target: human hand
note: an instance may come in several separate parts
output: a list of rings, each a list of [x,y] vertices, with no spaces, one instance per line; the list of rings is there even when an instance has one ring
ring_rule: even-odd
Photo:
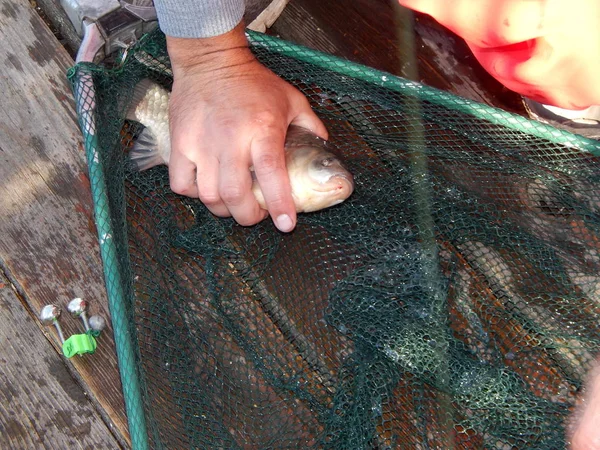
[[[580,0],[576,2],[561,0],[398,0],[401,5],[430,15],[440,23],[464,39],[482,66],[494,77],[508,88],[535,101],[568,109],[583,109],[595,104],[600,104],[600,84],[596,81],[600,68],[600,3],[596,0]]]
[[[586,391],[582,400],[581,404],[571,418],[567,428],[567,436],[570,450],[600,450],[600,361],[590,373]]]
[[[303,94],[259,63],[249,50],[242,23],[231,32],[212,38],[198,39],[166,38],[174,79],[169,107],[171,142],[171,156],[169,162],[170,185],[173,191],[182,195],[199,198],[213,214],[223,217],[232,216],[239,223],[246,226],[256,224],[270,214],[280,231],[289,232],[296,226],[296,212],[284,159],[284,146],[286,130],[291,123],[301,126],[327,140],[327,130],[312,110]],[[261,209],[252,192],[251,165],[264,195],[268,211]]]

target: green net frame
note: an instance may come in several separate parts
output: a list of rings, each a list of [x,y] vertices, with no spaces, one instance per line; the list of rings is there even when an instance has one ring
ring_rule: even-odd
[[[350,364],[340,368],[339,378],[352,380],[352,389],[342,383],[333,391],[332,412],[319,411],[327,417],[327,430],[315,445],[327,448],[391,448],[393,439],[382,432],[376,440],[377,427],[364,426],[388,414],[380,401],[360,406],[347,400],[348,392],[368,388],[378,373],[394,373],[390,368],[398,363],[406,373],[417,374],[445,394],[435,400],[441,409],[437,434],[455,443],[470,439],[471,429],[486,429],[488,434],[504,436],[472,440],[496,448],[547,448],[548,442],[562,442],[562,421],[565,407],[573,402],[552,401],[527,394],[522,399],[506,392],[519,392],[519,381],[512,372],[489,367],[481,368],[461,354],[465,351],[444,331],[431,324],[450,321],[443,298],[448,295],[440,268],[434,221],[440,215],[428,184],[413,181],[428,179],[427,141],[434,123],[453,139],[461,138],[487,147],[491,163],[460,156],[458,144],[449,144],[448,150],[456,150],[456,160],[486,169],[509,158],[550,173],[545,181],[557,183],[559,191],[569,184],[561,179],[583,175],[590,198],[570,194],[572,210],[598,201],[589,182],[600,181],[598,161],[600,146],[597,142],[510,113],[266,35],[248,32],[252,50],[277,74],[281,61],[290,61],[334,76],[344,95],[313,89],[309,100],[327,114],[329,99],[334,98],[356,134],[375,149],[397,144],[405,147],[413,182],[409,190],[417,207],[412,219],[419,230],[412,238],[420,244],[394,253],[395,262],[385,261],[379,274],[360,273],[366,284],[394,291],[380,280],[390,264],[412,266],[415,272],[428,275],[417,281],[397,278],[394,283],[412,285],[403,295],[414,295],[416,305],[425,297],[429,303],[416,308],[414,323],[425,319],[430,326],[427,333],[410,321],[400,334],[378,333],[364,325],[366,319],[397,330],[401,314],[392,309],[369,316],[359,312],[361,286],[341,282],[335,286],[328,309],[328,322],[342,332],[361,337],[355,343],[356,358],[371,369],[369,382],[357,388],[359,376]],[[148,402],[149,394],[140,352],[140,332],[132,321],[133,286],[127,240],[127,218],[119,211],[125,211],[124,187],[114,188],[122,179],[122,156],[116,151],[131,90],[141,75],[131,65],[147,64],[148,72],[169,85],[169,67],[162,33],[153,31],[127,52],[118,68],[109,68],[80,62],[68,73],[78,107],[77,112],[85,143],[99,241],[132,444],[137,449],[166,446],[153,424],[157,420]],[[573,336],[549,337],[552,343],[573,341],[574,354],[581,350],[588,360],[580,366],[588,366],[599,342],[595,329],[587,339],[579,329],[576,340]],[[488,411],[494,422],[494,427],[473,416],[459,424],[444,416],[445,403]],[[369,106],[353,95],[356,86],[385,111],[386,123],[365,119]],[[309,366],[320,372],[318,357],[311,362],[311,345],[289,330],[298,347],[302,347]],[[470,242],[457,235],[454,241],[477,257],[485,244]],[[118,84],[122,95],[107,98],[98,87],[98,82]],[[597,231],[596,210],[592,207],[580,214],[584,223]],[[469,202],[448,187],[448,203],[454,199],[467,211]],[[411,130],[410,139],[403,139],[394,127],[400,121]],[[115,123],[99,122],[98,115],[105,110],[113,111]],[[530,256],[551,275],[562,270]],[[490,220],[486,233],[491,236],[504,232]],[[554,215],[561,216],[556,206],[545,198],[540,200]],[[383,386],[397,385],[399,378],[397,374],[380,381]],[[437,363],[425,367],[413,355],[424,355]],[[311,402],[305,391],[290,388],[302,402]],[[597,312],[589,301],[583,306],[592,310],[590,322],[597,326]],[[536,412],[507,419],[506,414],[528,410]],[[391,161],[385,162],[391,172],[400,168]],[[524,317],[524,322],[535,328],[534,317]],[[573,376],[572,386],[580,386],[582,377]],[[527,253],[528,238],[522,238],[523,255]],[[519,177],[519,170],[511,166],[507,172]],[[538,330],[537,336],[547,336],[552,330]],[[474,313],[465,306],[460,313],[466,316]],[[424,434],[420,442],[436,441]],[[448,217],[460,217],[448,207]],[[355,298],[353,305],[339,299]],[[376,356],[370,356],[374,347],[381,351]],[[196,247],[193,252],[215,251]],[[401,349],[411,347],[410,356]],[[592,328],[587,321],[579,327]],[[223,236],[211,236],[217,243]],[[506,182],[499,178],[489,183]],[[129,78],[130,70],[138,74]]]

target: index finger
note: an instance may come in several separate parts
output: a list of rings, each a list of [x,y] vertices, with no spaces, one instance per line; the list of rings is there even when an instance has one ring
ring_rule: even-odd
[[[285,131],[274,127],[266,127],[261,130],[260,134],[256,135],[251,143],[251,154],[256,178],[262,192],[266,206],[278,229],[284,232],[289,232],[295,227],[296,219],[296,208],[293,200],[289,177],[286,166],[284,145],[285,141]]]
[[[399,0],[400,4],[420,12],[430,15],[443,25],[467,41],[480,47],[495,47],[513,44],[530,40],[547,34],[561,23],[561,17],[564,13],[565,1],[539,0],[423,0]]]

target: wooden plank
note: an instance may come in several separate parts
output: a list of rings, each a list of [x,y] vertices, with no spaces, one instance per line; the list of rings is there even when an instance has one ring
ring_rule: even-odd
[[[72,57],[75,57],[77,51],[81,43],[82,39],[77,33],[74,26],[70,21],[65,11],[60,4],[60,0],[30,0],[30,4],[34,7],[36,11],[52,31],[54,35],[66,49]]]
[[[65,74],[73,62],[26,0],[0,0],[0,38],[4,44],[0,48],[2,107],[0,111],[0,263],[36,316],[44,304],[57,303],[64,309],[69,300],[75,297],[82,297],[90,302],[92,314],[101,314],[108,320],[108,327],[102,334],[95,354],[71,359],[67,362],[74,375],[80,378],[87,395],[105,411],[120,436],[128,442],[127,424],[99,252],[86,164],[72,96]],[[81,332],[82,323],[66,315],[63,325],[66,336]],[[56,348],[60,347],[55,330],[48,330],[49,335]]]
[[[28,313],[6,279],[0,273],[0,322],[11,326],[0,326],[0,372],[2,379],[0,386],[0,449],[61,449],[92,448],[115,449],[120,447],[82,388],[73,378],[58,354],[40,331],[39,326]]]
[[[427,85],[510,111],[525,114],[520,96],[502,86],[481,67],[462,39],[453,34],[426,15],[416,13],[414,23],[416,55],[407,54],[407,43],[402,37],[402,22],[399,18],[395,0],[354,0],[350,2],[343,0],[292,0],[267,33],[303,45],[401,76],[409,77],[414,68],[410,67],[411,61],[417,59],[418,81]]]

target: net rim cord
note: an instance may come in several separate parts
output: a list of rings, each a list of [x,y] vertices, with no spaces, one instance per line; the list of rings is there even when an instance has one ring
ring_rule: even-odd
[[[483,103],[460,97],[450,93],[382,71],[329,54],[258,32],[246,30],[246,34],[251,45],[266,47],[270,51],[308,63],[339,74],[354,78],[404,94],[408,92],[418,99],[434,103],[452,110],[458,111],[500,126],[590,153],[595,156],[600,156],[600,142],[523,117]]]

